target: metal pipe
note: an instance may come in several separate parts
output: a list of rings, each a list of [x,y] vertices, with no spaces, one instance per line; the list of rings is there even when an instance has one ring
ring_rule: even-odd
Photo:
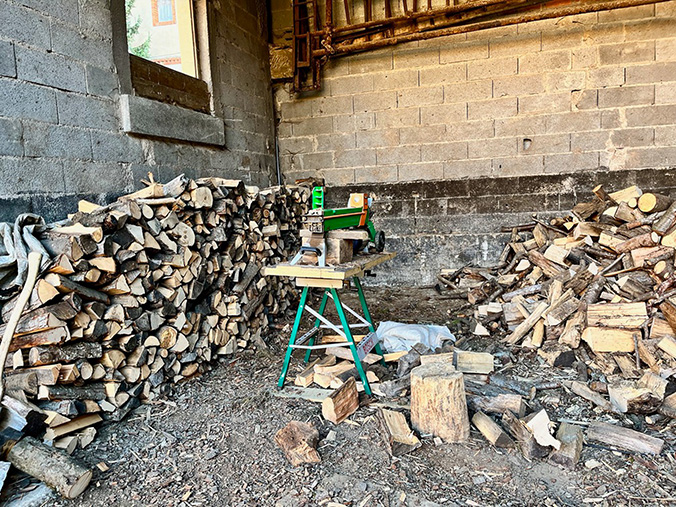
[[[511,18],[494,20],[447,28],[437,29],[382,39],[333,47],[330,53],[324,49],[312,52],[314,57],[348,54],[395,45],[400,43],[423,40],[444,36],[459,34],[529,22],[586,13],[665,2],[670,0],[610,0],[558,8],[549,10],[533,12]],[[541,8],[548,3],[541,3]]]

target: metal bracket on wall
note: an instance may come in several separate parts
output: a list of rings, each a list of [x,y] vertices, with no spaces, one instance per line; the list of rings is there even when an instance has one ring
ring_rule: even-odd
[[[373,0],[293,0],[293,48],[294,62],[293,91],[297,93],[321,89],[321,67],[330,58],[362,52],[408,42],[511,25],[533,21],[663,2],[669,0],[557,0],[544,2],[529,0],[470,0],[460,3],[456,0],[445,0],[446,6],[433,8],[433,0],[427,0],[423,8],[418,0],[384,0],[383,18],[374,17]],[[334,16],[334,1],[343,9],[339,16]],[[322,20],[320,14],[320,5],[323,1],[325,9]],[[344,21],[339,24],[336,19]]]

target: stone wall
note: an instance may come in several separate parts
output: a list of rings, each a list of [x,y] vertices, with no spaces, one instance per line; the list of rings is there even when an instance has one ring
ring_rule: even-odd
[[[401,256],[382,280],[432,282],[436,268],[456,266],[469,260],[488,264],[501,253],[499,226],[524,221],[535,211],[563,212],[599,178],[614,189],[628,181],[645,179],[636,170],[676,167],[676,0],[664,3],[549,20],[402,45],[328,62],[321,92],[293,97],[287,85],[276,86],[276,98],[282,167],[287,181],[306,176],[324,177],[341,206],[348,189],[357,187],[372,191],[381,204],[379,223],[391,237]],[[668,179],[650,174],[645,187],[669,186]]]
[[[44,214],[47,219],[60,219],[75,209],[77,200],[83,197],[102,202],[138,187],[140,179],[152,170],[157,179],[165,181],[183,172],[192,177],[211,175],[240,178],[249,183],[265,185],[275,181],[273,111],[269,75],[266,10],[263,0],[223,0],[213,3],[210,49],[217,56],[211,72],[217,94],[215,115],[225,121],[225,145],[220,147],[131,136],[120,131],[120,82],[113,55],[113,38],[125,35],[112,23],[110,0],[0,0],[0,164],[0,220],[12,220],[16,214],[29,211]]]

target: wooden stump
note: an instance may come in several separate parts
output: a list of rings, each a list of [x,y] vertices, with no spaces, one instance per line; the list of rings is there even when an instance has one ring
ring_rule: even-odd
[[[312,425],[297,421],[292,421],[276,433],[275,437],[275,441],[283,451],[290,463],[294,466],[298,466],[304,463],[318,463],[322,461],[316,450],[316,446],[319,439],[319,433]]]
[[[416,367],[411,372],[411,416],[412,426],[422,434],[430,434],[440,437],[448,442],[463,442],[469,438],[469,420],[464,385],[463,374],[455,370],[452,366],[442,363],[432,363]]]
[[[57,491],[64,497],[70,499],[75,498],[85,490],[92,477],[92,471],[83,467],[61,451],[47,446],[41,442],[31,437],[25,437],[14,445],[8,454],[8,459],[16,468],[40,480]]]

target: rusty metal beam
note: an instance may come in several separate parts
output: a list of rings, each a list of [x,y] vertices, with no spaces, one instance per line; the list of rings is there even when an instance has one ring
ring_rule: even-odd
[[[605,1],[594,1],[580,2],[570,5],[541,10],[548,5],[561,3],[559,2],[538,2],[539,10],[511,17],[485,21],[447,28],[435,29],[375,40],[335,46],[329,51],[325,49],[313,52],[313,56],[320,57],[330,55],[343,55],[375,49],[413,41],[425,40],[433,38],[494,28],[529,22],[568,16],[572,15],[665,2],[670,0],[607,0]]]

